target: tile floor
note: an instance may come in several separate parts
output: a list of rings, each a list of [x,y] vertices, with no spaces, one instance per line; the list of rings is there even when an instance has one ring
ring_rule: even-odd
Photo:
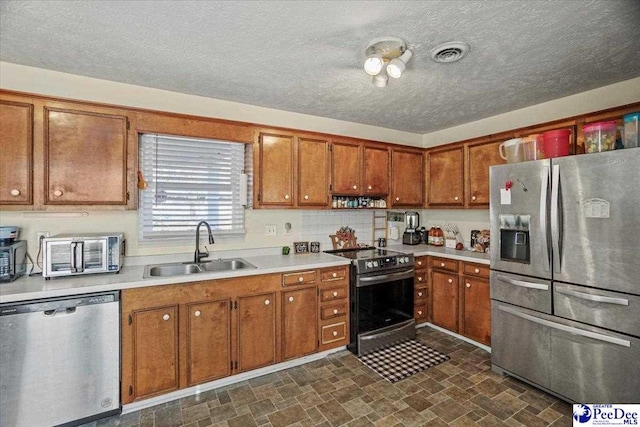
[[[418,339],[451,357],[448,361],[393,384],[389,383],[358,361],[355,356],[345,350],[317,361],[146,409],[133,413],[89,423],[85,427],[113,426],[142,427],[183,427],[318,426],[347,426],[351,427],[372,426],[572,426],[570,405],[514,379],[497,375],[490,370],[490,355],[483,350],[425,326],[418,331]]]

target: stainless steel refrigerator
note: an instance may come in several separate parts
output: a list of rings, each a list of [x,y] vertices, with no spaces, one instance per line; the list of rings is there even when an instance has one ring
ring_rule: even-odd
[[[491,269],[492,329],[492,369],[519,378],[568,401],[587,403],[640,403],[640,148],[608,152],[494,166],[490,168]]]

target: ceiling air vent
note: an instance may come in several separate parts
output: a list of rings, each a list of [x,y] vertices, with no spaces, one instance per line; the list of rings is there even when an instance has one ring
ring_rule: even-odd
[[[469,51],[469,47],[466,43],[458,42],[451,42],[438,46],[431,50],[430,54],[432,59],[436,62],[443,63],[450,63],[458,61],[464,57]]]

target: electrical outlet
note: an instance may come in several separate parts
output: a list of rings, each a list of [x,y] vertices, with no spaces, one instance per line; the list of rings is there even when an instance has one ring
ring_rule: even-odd
[[[285,222],[283,234],[286,236],[287,236],[291,235],[291,223],[287,222],[286,224]]]
[[[41,239],[45,237],[49,237],[50,235],[51,234],[47,231],[40,231],[36,233],[37,237],[38,246],[40,243]]]
[[[277,232],[277,226],[275,225],[267,225],[266,228],[266,235],[269,236],[276,236]]]

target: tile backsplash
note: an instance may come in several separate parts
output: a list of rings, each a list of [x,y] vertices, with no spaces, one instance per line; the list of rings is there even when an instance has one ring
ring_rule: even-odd
[[[344,226],[348,226],[355,230],[357,239],[357,243],[373,244],[373,210],[321,210],[319,211],[306,211],[302,212],[301,223],[301,236],[304,240],[320,242],[320,247],[321,251],[332,249],[332,245],[329,235],[335,234],[337,230]]]

